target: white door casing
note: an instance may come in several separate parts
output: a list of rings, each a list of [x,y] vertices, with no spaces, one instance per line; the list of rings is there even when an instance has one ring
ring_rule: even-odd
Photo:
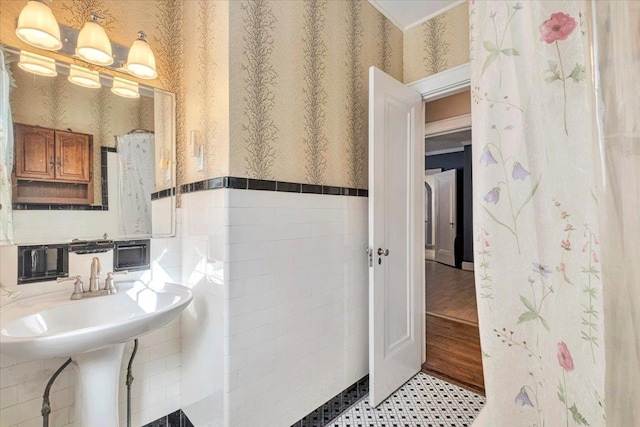
[[[435,205],[435,224],[436,230],[435,253],[436,261],[455,267],[455,240],[457,232],[457,222],[456,218],[457,206],[457,193],[456,170],[452,169],[434,175],[435,189],[434,187]]]
[[[424,351],[423,347],[424,227],[424,186],[423,182],[424,166],[424,115],[421,94],[397,81],[376,68],[371,66],[369,74],[369,252],[370,259],[369,280],[369,349],[370,403],[375,407],[420,370]]]

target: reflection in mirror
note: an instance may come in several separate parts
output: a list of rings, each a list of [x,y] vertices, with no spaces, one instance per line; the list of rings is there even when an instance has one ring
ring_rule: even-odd
[[[98,72],[94,69],[65,63],[3,46],[3,107],[3,127],[2,151],[8,171],[0,174],[11,180],[11,186],[0,187],[0,230],[6,243],[40,243],[69,241],[73,239],[123,239],[172,235],[175,228],[175,119],[173,94],[118,77],[114,77]]]

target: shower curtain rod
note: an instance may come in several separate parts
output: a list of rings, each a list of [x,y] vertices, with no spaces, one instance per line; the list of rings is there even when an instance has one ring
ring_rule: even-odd
[[[149,130],[140,128],[135,128],[125,134],[125,135],[138,134],[154,134],[154,131]],[[118,141],[118,137],[123,135],[114,135],[114,138],[116,142],[115,148],[117,149]]]

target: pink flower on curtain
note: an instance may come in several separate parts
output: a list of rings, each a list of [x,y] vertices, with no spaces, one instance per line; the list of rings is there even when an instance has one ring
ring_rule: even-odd
[[[543,22],[540,27],[541,36],[540,40],[550,44],[558,40],[565,40],[573,31],[576,28],[577,24],[576,20],[568,14],[562,12],[552,13],[551,17]]]
[[[568,348],[566,344],[562,340],[558,344],[558,351],[557,355],[560,366],[567,372],[574,370],[574,365],[572,357]]]
[[[576,19],[563,12],[558,12],[551,15],[551,17],[543,22],[539,28],[541,35],[540,40],[549,44],[555,44],[558,57],[558,62],[554,61],[549,61],[549,66],[545,73],[549,73],[545,79],[546,83],[552,83],[558,80],[562,82],[563,86],[564,104],[564,122],[565,134],[568,135],[567,118],[567,93],[566,82],[570,77],[576,84],[585,79],[585,68],[578,62],[569,75],[566,74],[559,46],[558,41],[566,40],[573,32],[577,25]]]

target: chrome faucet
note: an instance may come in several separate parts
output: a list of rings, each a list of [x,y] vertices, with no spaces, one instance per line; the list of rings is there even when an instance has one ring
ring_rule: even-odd
[[[93,257],[91,264],[90,276],[89,283],[89,292],[93,293],[99,291],[99,281],[101,269],[100,261],[98,257]]]

